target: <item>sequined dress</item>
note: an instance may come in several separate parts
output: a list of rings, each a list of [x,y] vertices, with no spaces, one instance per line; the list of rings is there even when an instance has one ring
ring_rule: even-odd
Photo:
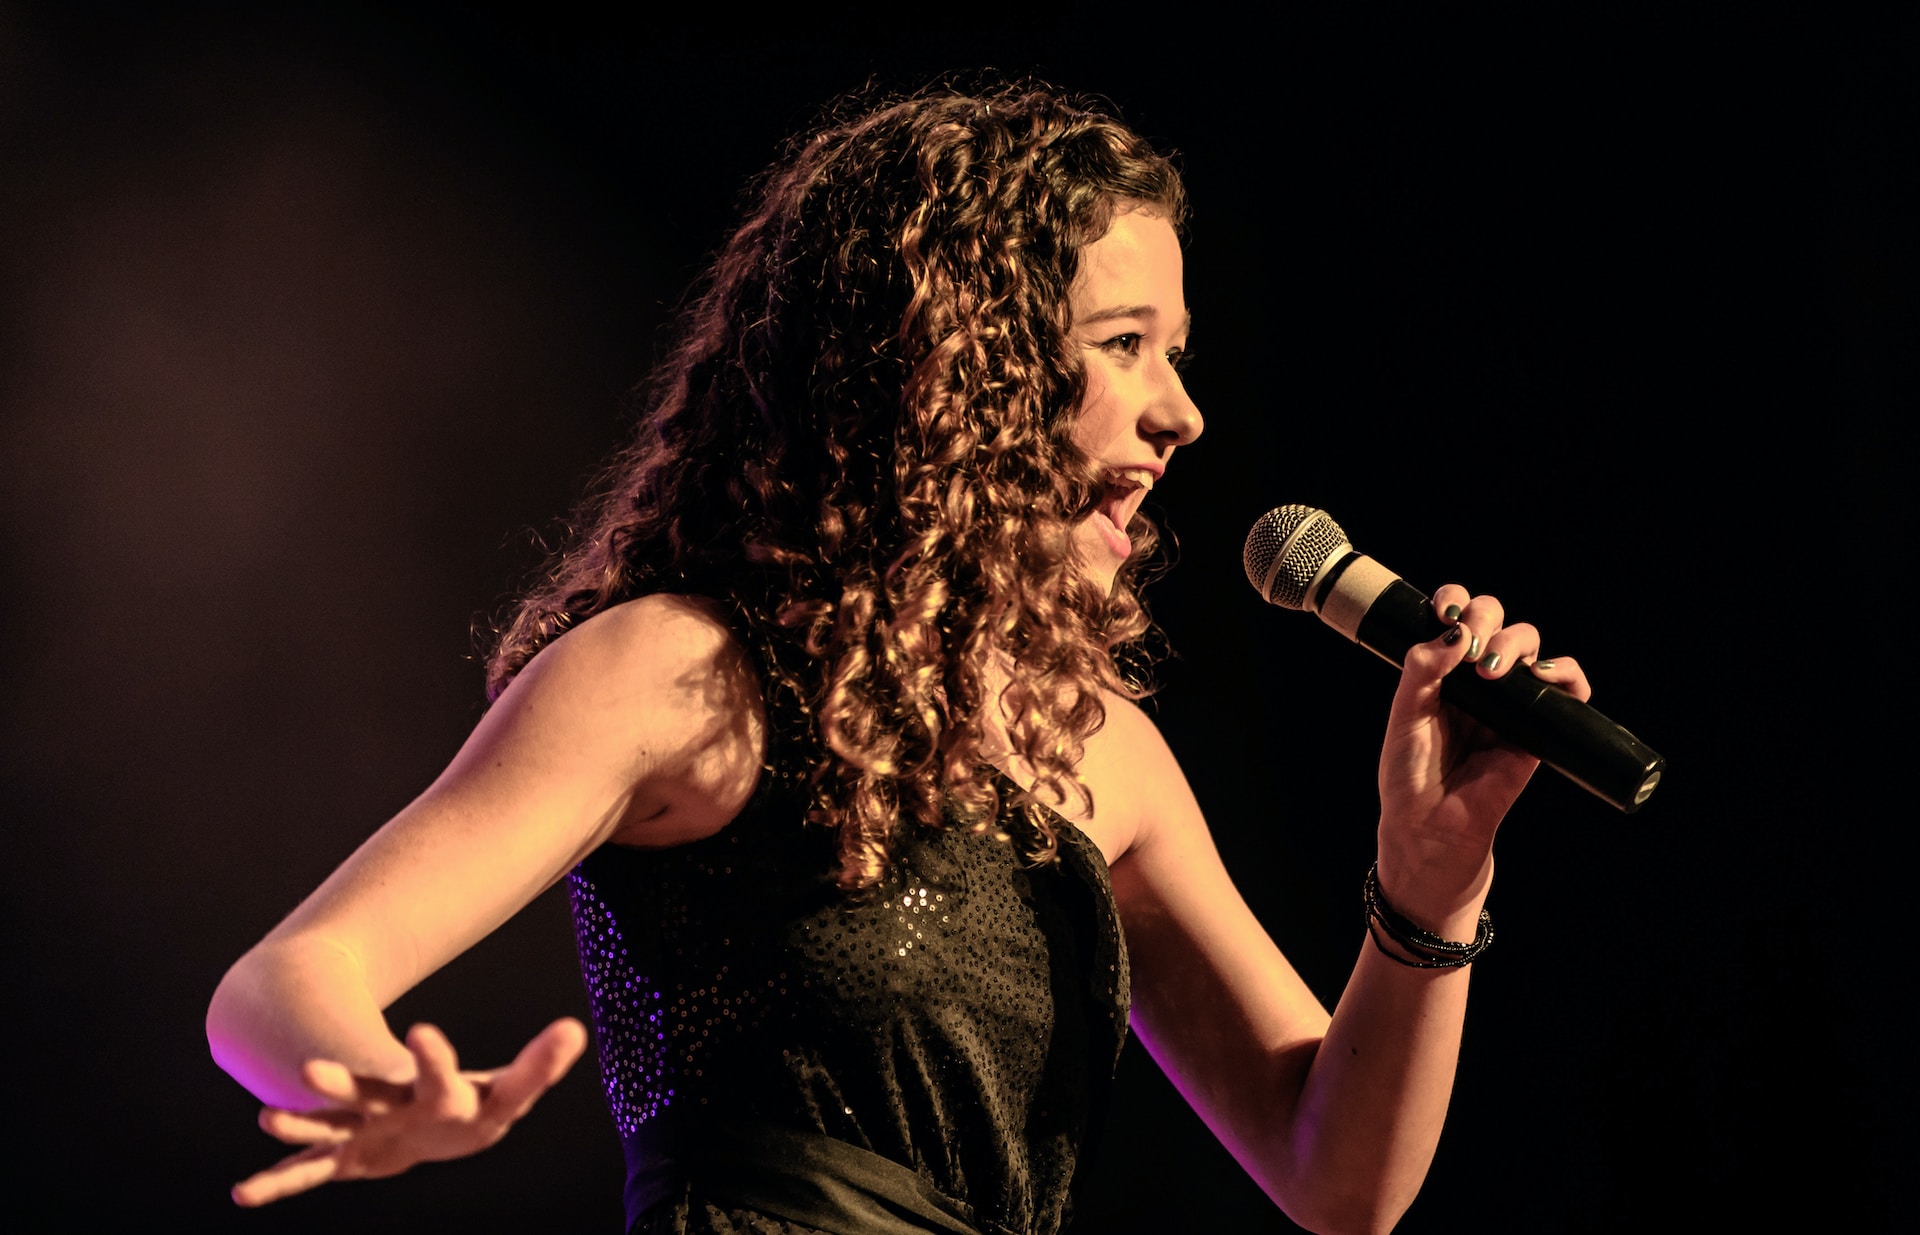
[[[852,895],[835,888],[832,837],[802,823],[799,803],[766,778],[743,814],[712,838],[663,851],[603,846],[570,876],[576,931],[611,1111],[627,1149],[629,1229],[649,1235],[723,1235],[744,1230],[784,1235],[832,1229],[743,1203],[730,1182],[742,1174],[734,1141],[701,1168],[699,1148],[716,1128],[846,1151],[924,1191],[941,1223],[908,1218],[900,1230],[974,1230],[987,1235],[1052,1235],[1070,1222],[1072,1179],[1101,1117],[1125,1030],[1129,999],[1126,958],[1103,858],[1087,836],[1060,820],[1058,860],[1030,867],[1007,841],[961,827],[913,830],[880,888]],[[802,1170],[771,1161],[797,1157],[779,1148],[757,1151],[779,1170]]]

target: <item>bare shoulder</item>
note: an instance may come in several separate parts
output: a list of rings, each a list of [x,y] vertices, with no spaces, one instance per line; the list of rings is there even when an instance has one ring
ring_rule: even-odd
[[[1107,700],[1108,724],[1088,744],[1085,775],[1096,796],[1095,826],[1104,829],[1099,839],[1108,859],[1123,912],[1148,910],[1157,916],[1174,903],[1203,916],[1240,910],[1241,900],[1221,864],[1212,833],[1180,763],[1152,718],[1137,703],[1116,697]]]
[[[530,661],[494,705],[500,721],[534,749],[554,745],[599,752],[597,763],[631,787],[617,819],[609,823],[608,840],[651,847],[681,843],[714,833],[734,816],[750,797],[764,752],[764,724],[758,680],[750,659],[710,599],[655,593],[600,612],[553,641]]]
[[[564,675],[572,686],[598,684],[591,697],[637,691],[656,699],[661,691],[695,691],[711,676],[731,676],[750,671],[742,649],[710,599],[673,594],[654,594],[621,603],[599,613],[553,640],[530,661],[501,698],[506,699],[524,684]]]
[[[1183,771],[1156,724],[1138,703],[1110,692],[1103,697],[1107,722],[1088,742],[1079,770],[1083,779],[1095,796],[1094,815],[1078,822],[1096,841],[1112,867],[1168,825],[1187,817],[1197,820],[1199,814]]]

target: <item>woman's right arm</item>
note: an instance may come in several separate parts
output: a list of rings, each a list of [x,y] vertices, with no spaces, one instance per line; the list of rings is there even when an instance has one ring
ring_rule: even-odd
[[[744,805],[756,781],[764,739],[754,674],[737,644],[704,601],[653,595],[599,614],[541,650],[488,712],[446,771],[420,796],[371,837],[308,898],[231,968],[214,995],[206,1023],[214,1059],[267,1105],[295,1112],[358,1110],[363,1089],[375,1106],[387,1104],[443,1059],[435,1045],[403,1044],[386,1025],[381,1009],[514,914],[607,840],[663,847],[715,833]]]

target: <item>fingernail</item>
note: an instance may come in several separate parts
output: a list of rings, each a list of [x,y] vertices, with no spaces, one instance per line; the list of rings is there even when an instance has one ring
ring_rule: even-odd
[[[1462,628],[1456,625],[1447,630],[1442,639],[1443,645],[1450,647],[1457,643],[1462,634]]]
[[[1555,668],[1556,662],[1552,659],[1537,659],[1532,664],[1533,670],[1537,672],[1550,671]]]
[[[1490,671],[1496,670],[1502,660],[1502,655],[1498,653],[1491,653],[1482,660],[1481,664],[1483,669]]]
[[[1442,612],[1442,616],[1444,620],[1450,623],[1457,622],[1462,612],[1462,607],[1456,604],[1452,604],[1447,606]]]
[[[1481,644],[1478,636],[1474,635],[1471,640],[1467,651],[1464,659],[1470,662],[1477,660],[1480,650]]]

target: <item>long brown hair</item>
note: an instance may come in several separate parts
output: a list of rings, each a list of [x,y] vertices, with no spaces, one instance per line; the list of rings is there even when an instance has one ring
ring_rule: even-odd
[[[1011,746],[1036,772],[1036,800],[1091,803],[1075,771],[1086,739],[1103,724],[1102,687],[1137,696],[1146,689],[1140,643],[1151,627],[1135,588],[1160,539],[1151,519],[1137,514],[1127,530],[1137,549],[1108,596],[1077,572],[1070,537],[1103,483],[1070,436],[1085,388],[1082,366],[1068,340],[1070,291],[1082,249],[1105,233],[1117,209],[1143,208],[1181,224],[1185,193],[1171,163],[1098,107],[1025,82],[965,93],[944,89],[842,107],[758,179],[747,215],[687,298],[674,346],[642,388],[638,435],[604,473],[568,542],[501,631],[488,668],[491,700],[546,642],[597,611],[651,591],[684,591],[722,598],[762,667],[767,706],[788,765],[811,786],[810,819],[837,828],[843,886],[870,886],[883,876],[897,819],[939,824],[949,806],[982,826],[1001,810],[994,775],[981,756],[983,708],[1000,666]],[[1043,812],[1033,811],[1041,852],[1055,843]]]

